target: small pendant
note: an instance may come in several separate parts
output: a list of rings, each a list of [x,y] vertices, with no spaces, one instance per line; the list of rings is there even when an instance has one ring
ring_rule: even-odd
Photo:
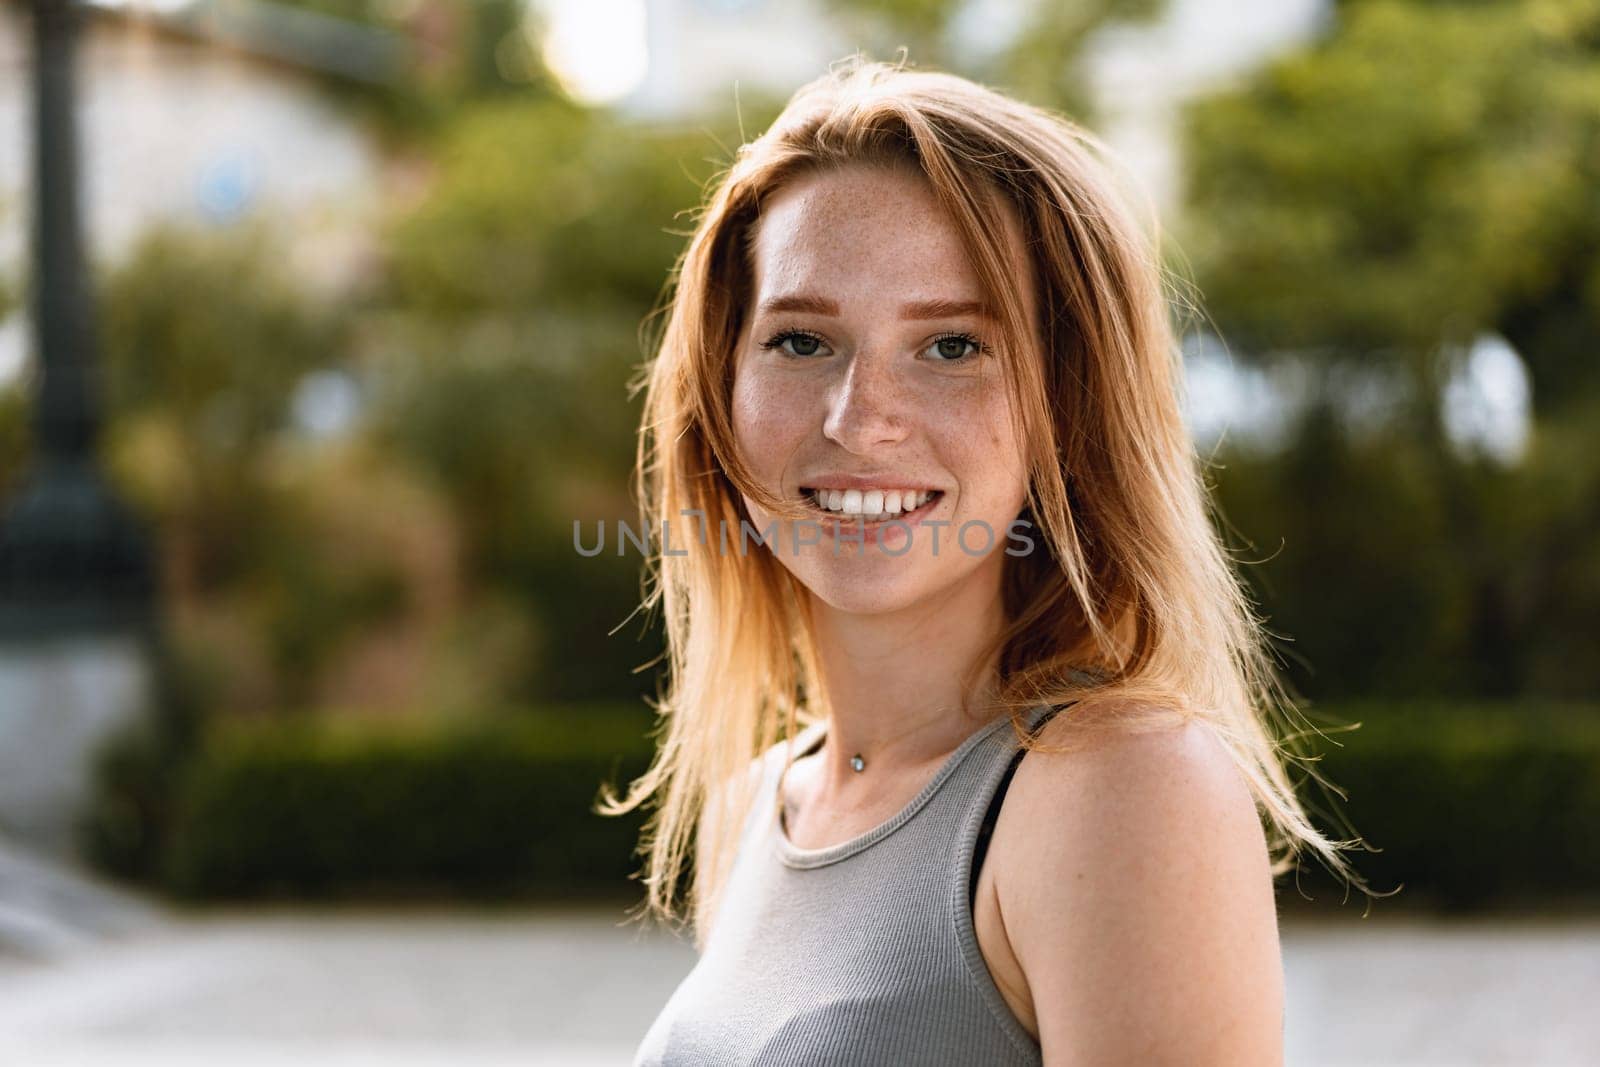
[[[865,770],[865,762],[861,754],[857,753],[851,758],[851,765],[854,771],[859,772]]]

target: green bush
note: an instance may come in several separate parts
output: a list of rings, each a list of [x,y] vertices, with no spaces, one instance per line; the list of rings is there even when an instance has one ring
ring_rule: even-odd
[[[1374,852],[1356,851],[1348,856],[1376,893],[1397,889],[1395,904],[1457,910],[1600,897],[1600,706],[1571,704],[1475,705],[1388,702],[1338,705],[1335,717],[1362,725],[1350,733],[1329,730],[1318,772],[1346,795],[1337,808]],[[1310,859],[1303,861],[1299,883],[1307,892],[1332,880]],[[1326,817],[1326,809],[1314,818],[1334,837],[1356,836]],[[1320,807],[1316,789],[1302,788],[1302,797]]]
[[[649,761],[649,711],[642,707],[574,707],[454,724],[396,725],[307,716],[231,727],[211,735],[201,756],[184,777],[163,874],[167,889],[188,899],[275,896],[313,897],[432,894],[561,896],[578,892],[626,892],[641,818],[605,818],[591,812],[600,783],[641,773]]]
[[[162,869],[167,888],[187,898],[382,896],[404,893],[480,896],[637,896],[635,845],[645,812],[609,819],[591,811],[603,782],[622,784],[649,765],[652,719],[645,706],[573,705],[463,723],[397,727],[368,720],[301,717],[214,730],[180,781]],[[1349,858],[1376,893],[1401,888],[1392,901],[1402,907],[1511,906],[1600,893],[1600,705],[1455,705],[1390,702],[1317,709],[1313,717],[1326,731],[1317,772],[1348,796],[1331,807],[1350,824],[1332,820],[1327,800],[1308,780],[1300,788],[1316,819],[1336,839],[1359,835],[1378,852],[1354,851]],[[1320,903],[1341,888],[1309,857],[1296,878],[1284,878],[1280,894],[1291,905],[1299,890]],[[1360,729],[1342,732],[1329,722],[1360,722]]]

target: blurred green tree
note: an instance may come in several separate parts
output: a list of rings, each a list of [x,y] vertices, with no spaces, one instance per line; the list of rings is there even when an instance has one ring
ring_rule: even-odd
[[[704,181],[729,159],[715,132],[634,124],[611,113],[557,101],[500,100],[476,104],[445,132],[431,149],[436,168],[424,200],[398,215],[389,234],[385,320],[374,429],[386,445],[429,474],[461,518],[468,580],[480,589],[501,589],[527,605],[542,641],[537,659],[548,666],[517,699],[631,698],[653,687],[631,672],[660,651],[657,633],[640,645],[641,624],[610,636],[639,602],[642,559],[615,553],[617,520],[638,521],[628,489],[639,411],[627,399],[627,381],[645,353],[642,332],[684,241],[682,214],[696,205]],[[606,520],[608,553],[585,559],[573,547],[573,523],[581,521],[586,545]]]
[[[1195,103],[1183,130],[1188,186],[1180,243],[1191,253],[1210,313],[1251,360],[1311,351],[1320,359],[1394,363],[1409,377],[1422,432],[1439,435],[1439,391],[1452,357],[1485,330],[1503,334],[1527,362],[1540,415],[1579,405],[1600,390],[1600,362],[1592,357],[1593,338],[1600,334],[1600,140],[1600,4],[1592,0],[1533,0],[1527,3],[1425,4],[1374,0],[1343,5],[1340,23],[1327,41],[1273,63],[1240,88]]]
[[[1591,350],[1600,326],[1600,2],[1409,3],[1347,2],[1327,38],[1192,106],[1183,132],[1188,184],[1176,243],[1189,251],[1206,309],[1240,360],[1262,364],[1291,361],[1311,371],[1312,402],[1285,454],[1272,458],[1232,444],[1221,453],[1219,487],[1231,521],[1270,551],[1282,540],[1282,555],[1248,571],[1272,604],[1274,625],[1303,642],[1296,657],[1316,677],[1303,687],[1316,696],[1374,693],[1587,696],[1600,692],[1600,663],[1580,646],[1600,630],[1600,563],[1592,531],[1600,527],[1600,367]],[[1452,448],[1443,416],[1442,387],[1477,337],[1487,332],[1507,337],[1529,369],[1535,421],[1527,453],[1511,467]],[[1344,371],[1364,368],[1394,371],[1400,420],[1370,432],[1342,424],[1333,404]]]
[[[292,409],[297,390],[310,372],[341,365],[350,345],[350,322],[341,305],[308,297],[291,273],[284,248],[263,224],[255,228],[201,233],[158,228],[145,236],[126,261],[104,277],[99,304],[107,404],[107,433],[102,447],[114,477],[160,531],[165,599],[178,614],[179,632],[217,640],[229,612],[247,618],[248,643],[259,643],[272,675],[262,699],[281,706],[300,706],[313,695],[319,673],[357,632],[399,610],[406,596],[391,560],[372,550],[321,538],[312,517],[317,504],[298,487]]]
[[[236,578],[267,549],[262,540],[274,536],[270,516],[263,513],[269,446],[288,424],[294,391],[308,371],[337,363],[345,343],[338,309],[311,305],[290,277],[266,229],[208,234],[161,228],[149,233],[124,263],[107,274],[102,287],[100,317],[109,414],[125,434],[159,424],[170,437],[181,467],[164,473],[159,496],[148,495],[154,482],[140,483],[145,503],[186,528],[174,578],[183,593],[203,593]]]

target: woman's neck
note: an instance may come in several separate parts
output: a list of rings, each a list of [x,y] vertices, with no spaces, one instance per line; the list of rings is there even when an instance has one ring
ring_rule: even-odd
[[[826,726],[824,789],[866,776],[879,779],[899,768],[921,766],[954,750],[978,726],[971,714],[991,695],[996,681],[993,656],[977,676],[978,688],[964,701],[961,689],[963,677],[1005,623],[997,583],[980,571],[935,599],[890,614],[866,615],[839,612],[818,601],[812,611],[824,691],[830,708]],[[866,767],[858,772],[850,762],[859,753]]]

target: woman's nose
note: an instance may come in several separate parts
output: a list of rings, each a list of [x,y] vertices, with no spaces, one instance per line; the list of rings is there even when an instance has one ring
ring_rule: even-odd
[[[852,453],[864,454],[879,446],[899,441],[906,435],[906,415],[902,389],[888,356],[859,351],[851,357],[844,375],[832,394],[823,428],[826,437]]]

